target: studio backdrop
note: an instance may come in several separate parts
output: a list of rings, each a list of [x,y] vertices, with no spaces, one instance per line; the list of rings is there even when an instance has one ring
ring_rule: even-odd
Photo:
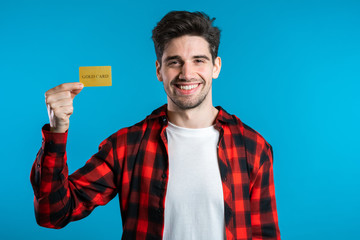
[[[122,229],[118,196],[105,206],[96,208],[88,218],[72,223],[60,230],[47,229],[36,225],[33,204],[33,193],[30,181],[30,169],[41,144],[41,127],[48,122],[44,94],[47,90],[62,83],[79,81],[79,66],[112,66],[112,87],[87,87],[74,99],[74,113],[71,117],[67,148],[69,171],[73,172],[80,167],[95,153],[100,142],[119,129],[141,121],[154,109],[166,103],[166,94],[155,73],[155,53],[150,33],[158,21],[170,10],[203,11],[217,20],[213,23],[222,30],[219,55],[222,59],[222,70],[218,79],[213,81],[213,98],[215,107],[219,105],[259,132],[273,146],[275,187],[280,230],[282,239],[296,240],[309,239],[357,239],[360,226],[359,191],[360,184],[358,174],[360,166],[359,148],[360,28],[360,2],[355,0],[307,1],[211,1],[108,1],[20,1],[16,0],[0,2],[0,17],[1,141],[1,198],[0,239],[121,239]]]

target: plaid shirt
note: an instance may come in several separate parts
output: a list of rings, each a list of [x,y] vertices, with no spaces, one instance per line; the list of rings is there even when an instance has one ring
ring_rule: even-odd
[[[47,131],[48,125],[43,128],[43,143],[32,168],[30,177],[35,196],[34,202],[36,219],[39,225],[51,228],[61,228],[70,222],[86,217],[97,205],[104,205],[119,193],[119,197],[123,227],[122,239],[162,239],[164,227],[164,207],[168,176],[168,158],[166,129],[167,125],[166,104],[155,111],[144,120],[130,127],[119,130],[101,143],[98,152],[89,159],[84,166],[69,176],[66,161],[66,145],[67,133],[51,133]],[[235,116],[218,107],[219,112],[215,122],[215,127],[220,133],[218,145],[218,159],[223,191],[226,239],[280,239],[275,199],[272,163],[272,148],[261,135],[243,123]]]

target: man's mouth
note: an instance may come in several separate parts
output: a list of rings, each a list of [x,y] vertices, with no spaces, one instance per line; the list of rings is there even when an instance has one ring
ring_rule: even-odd
[[[179,94],[184,95],[190,95],[196,92],[197,92],[200,87],[201,83],[175,83],[174,85],[176,88],[176,90]]]
[[[195,88],[199,86],[201,84],[199,83],[195,83],[197,84],[193,84],[189,85],[188,83],[188,85],[176,84],[175,85],[182,90],[190,90]]]

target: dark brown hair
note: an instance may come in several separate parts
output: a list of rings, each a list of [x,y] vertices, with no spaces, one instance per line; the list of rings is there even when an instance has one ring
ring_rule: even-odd
[[[168,42],[174,38],[180,37],[184,35],[188,35],[199,36],[203,37],[209,44],[209,49],[212,56],[213,63],[216,57],[217,57],[220,40],[220,29],[212,25],[215,18],[210,19],[209,16],[202,12],[175,11],[171,11],[163,17],[153,30],[152,33],[152,38],[154,43],[157,60],[161,63],[163,53],[165,46]]]

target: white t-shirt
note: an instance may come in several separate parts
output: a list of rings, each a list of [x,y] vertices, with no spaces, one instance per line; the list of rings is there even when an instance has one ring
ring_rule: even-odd
[[[225,240],[224,208],[224,202],[222,186],[218,163],[217,152],[217,145],[219,138],[219,133],[213,126],[208,128],[192,129],[179,127],[169,122],[169,125],[166,130],[167,132],[169,159],[169,178],[166,195],[165,206],[165,222],[163,239],[168,240]]]

